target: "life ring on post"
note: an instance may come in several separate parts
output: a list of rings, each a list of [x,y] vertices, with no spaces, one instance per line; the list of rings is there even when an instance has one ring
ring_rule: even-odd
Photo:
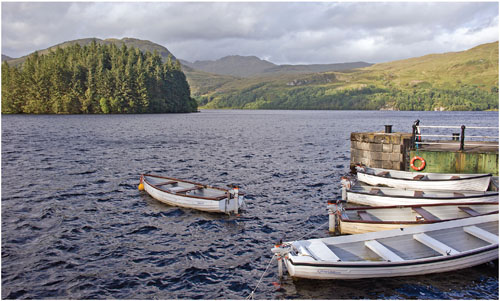
[[[426,165],[426,164],[425,160],[421,157],[419,156],[415,156],[411,159],[410,163],[410,167],[416,171],[420,171],[424,169]],[[418,167],[417,168],[414,164],[414,162],[418,160],[421,161],[421,165]]]

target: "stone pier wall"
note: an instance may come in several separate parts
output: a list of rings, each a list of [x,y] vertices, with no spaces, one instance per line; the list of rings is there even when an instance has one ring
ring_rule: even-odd
[[[378,168],[382,168],[398,170],[407,170],[409,165],[409,152],[411,141],[411,134],[407,133],[379,133],[375,132],[361,133],[351,133],[351,157],[350,166],[352,170],[356,164],[361,163],[369,167]]]

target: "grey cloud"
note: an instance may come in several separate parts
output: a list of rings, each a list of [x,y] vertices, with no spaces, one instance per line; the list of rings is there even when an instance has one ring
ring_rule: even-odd
[[[498,3],[408,3],[306,3],[302,2],[286,3],[174,3],[131,3],[104,2],[86,3],[17,3],[3,2],[2,7],[2,53],[12,56],[19,56],[69,40],[89,37],[108,38],[132,37],[149,40],[165,46],[178,57],[192,61],[196,60],[217,59],[230,54],[253,55],[268,59],[275,63],[325,63],[355,61],[382,62],[437,52],[464,50],[478,44],[498,40]]]

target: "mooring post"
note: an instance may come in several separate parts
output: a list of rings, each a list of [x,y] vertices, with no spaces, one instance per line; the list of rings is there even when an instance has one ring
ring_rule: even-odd
[[[328,202],[328,206],[329,222],[329,232],[334,232],[336,231],[337,221],[337,214],[336,216],[337,208],[337,204],[330,202]]]
[[[233,190],[234,194],[235,206],[234,213],[237,214],[238,214],[239,208],[239,189],[238,187],[234,187]]]
[[[282,258],[280,254],[277,255],[278,265],[278,274],[280,279],[284,278],[283,277],[283,262]]]
[[[465,125],[463,125],[461,126],[461,130],[460,147],[460,151],[464,151],[464,147],[465,133],[465,127],[466,129]]]

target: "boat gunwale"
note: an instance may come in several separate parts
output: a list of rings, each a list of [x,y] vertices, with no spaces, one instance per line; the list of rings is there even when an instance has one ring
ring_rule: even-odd
[[[363,174],[367,176],[371,176],[379,178],[387,179],[400,180],[408,181],[429,182],[434,182],[451,181],[472,180],[473,180],[486,177],[492,177],[492,173],[486,174],[480,174],[477,176],[472,176],[463,178],[455,179],[414,179],[408,178],[394,177],[390,175],[388,176],[379,176],[375,174],[369,173],[366,171],[364,172],[360,170],[356,172],[359,173]],[[416,176],[420,173],[415,173]],[[431,174],[433,173],[428,173]]]
[[[343,219],[341,216],[341,221],[344,223],[355,223],[372,224],[391,225],[395,224],[402,225],[415,225],[430,224],[448,221],[458,220],[466,218],[468,218],[471,216],[465,216],[467,217],[462,217],[440,220],[436,220],[406,221],[387,221],[365,220],[359,220]],[[475,216],[484,216],[494,214],[498,214],[500,210],[498,210],[486,213],[477,215]],[[418,207],[420,206],[416,206],[414,207]]]
[[[453,206],[476,205],[497,205],[500,203],[497,201],[495,202],[471,202],[443,203],[421,204],[396,205],[378,206],[368,206],[350,207],[346,207],[343,209],[348,210],[358,210],[381,209],[401,208],[412,207],[428,207],[449,206]]]
[[[473,256],[478,254],[485,253],[498,248],[498,243],[496,244],[491,244],[481,247],[461,252],[454,255],[442,255],[417,259],[407,260],[394,262],[386,261],[358,261],[318,262],[298,262],[294,263],[292,258],[286,256],[286,258],[292,265],[297,266],[325,267],[352,268],[392,267],[418,265],[431,264],[437,262],[459,259],[466,257]]]
[[[420,197],[401,195],[374,194],[371,193],[366,191],[360,191],[349,189],[347,189],[347,193],[352,193],[372,196],[375,197],[389,197],[394,198],[417,199],[422,199],[441,200],[458,199],[479,198],[486,197],[499,196],[499,192],[489,191],[485,191],[484,193],[480,194],[465,196],[451,196],[447,197],[441,196],[432,196],[426,197],[424,196]],[[428,191],[432,192],[433,191],[429,189]],[[386,187],[382,187],[380,188],[384,188]],[[407,191],[411,191],[409,190],[407,189]],[[478,191],[481,192],[483,191]]]
[[[198,196],[183,194],[177,194],[177,193],[165,190],[151,183],[146,180],[146,177],[152,177],[166,179],[191,184],[198,186],[202,186],[202,188],[206,188],[218,190],[226,192],[226,195],[230,191],[222,188],[214,187],[195,182],[191,181],[183,180],[175,178],[155,175],[149,174],[142,174],[143,178],[146,183],[153,188],[162,192],[167,193],[174,196],[187,197],[196,199],[200,199],[212,201],[219,201],[229,197],[227,195],[216,197],[208,197]]]

